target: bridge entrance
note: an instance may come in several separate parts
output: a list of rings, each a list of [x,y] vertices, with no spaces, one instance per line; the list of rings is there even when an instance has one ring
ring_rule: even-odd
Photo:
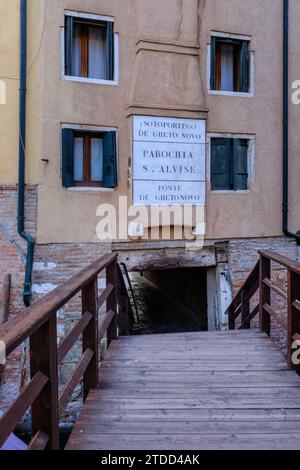
[[[197,331],[208,331],[207,300],[207,270],[204,268],[183,268],[181,269],[155,270],[129,274],[134,295],[135,304],[138,320],[134,330],[135,335],[148,334],[175,333]]]

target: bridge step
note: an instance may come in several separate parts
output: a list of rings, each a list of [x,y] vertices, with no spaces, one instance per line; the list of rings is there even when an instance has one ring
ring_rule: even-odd
[[[127,337],[122,338],[111,345],[99,373],[99,389],[91,391],[67,446],[68,449],[117,450],[149,450],[294,449],[300,449],[300,379],[296,373],[288,370],[284,357],[267,336],[255,330],[235,332],[197,333]]]

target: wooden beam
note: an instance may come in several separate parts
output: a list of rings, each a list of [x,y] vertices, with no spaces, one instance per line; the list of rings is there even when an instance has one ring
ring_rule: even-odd
[[[75,326],[67,336],[61,342],[58,348],[58,363],[60,363],[65,357],[75,343],[93,318],[93,315],[89,312],[85,312],[81,319]]]
[[[94,277],[89,284],[84,287],[82,291],[82,308],[83,316],[87,310],[92,314],[92,319],[83,332],[82,339],[82,344],[83,356],[85,352],[90,350],[94,353],[88,364],[88,366],[84,372],[83,379],[83,394],[84,400],[86,399],[90,389],[97,387],[98,383],[98,311],[97,304],[98,286],[97,277]]]
[[[27,450],[30,451],[40,451],[45,450],[50,439],[49,436],[42,431],[39,431],[32,439],[30,442]]]
[[[70,398],[76,387],[86,371],[90,363],[94,356],[94,352],[88,348],[83,355],[81,359],[78,364],[59,397],[59,413],[61,414],[64,410]]]
[[[98,336],[100,341],[104,338],[110,326],[116,315],[116,314],[114,311],[110,310],[101,322],[100,321]]]
[[[57,350],[57,339],[56,316],[56,312],[53,312],[49,321],[44,324],[35,334],[30,337],[30,365],[31,377],[40,371],[50,379],[45,387],[32,404],[32,431],[33,435],[42,430],[51,437],[47,446],[47,450],[59,450],[59,432],[58,409],[58,373]]]
[[[9,313],[10,292],[11,290],[11,276],[12,275],[8,274],[4,276],[3,285],[3,298],[0,310],[0,325],[1,325],[7,322]]]
[[[266,333],[270,336],[271,332],[271,320],[269,312],[265,309],[265,305],[270,305],[271,299],[271,294],[270,287],[265,284],[264,282],[266,278],[269,279],[271,278],[271,263],[270,259],[266,257],[261,254],[260,263],[259,289],[260,303],[260,329]]]
[[[3,445],[9,436],[14,430],[17,425],[33,402],[41,392],[45,386],[49,381],[48,377],[41,372],[39,372],[32,378],[31,382],[30,382],[19,396],[11,408],[7,412],[0,420],[0,447]]]

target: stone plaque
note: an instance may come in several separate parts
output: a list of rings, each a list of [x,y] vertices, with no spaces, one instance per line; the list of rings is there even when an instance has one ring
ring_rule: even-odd
[[[133,205],[205,205],[205,174],[206,170],[205,159],[206,151],[205,120],[197,120],[157,117],[135,116],[133,120]]]

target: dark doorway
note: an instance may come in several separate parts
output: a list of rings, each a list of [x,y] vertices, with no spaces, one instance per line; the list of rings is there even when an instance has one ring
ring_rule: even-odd
[[[151,271],[140,273],[130,273],[131,280],[135,297],[137,302],[140,320],[135,327],[134,334],[148,334],[171,333],[198,331],[207,331],[208,327],[207,308],[207,269],[189,268],[178,269]]]

